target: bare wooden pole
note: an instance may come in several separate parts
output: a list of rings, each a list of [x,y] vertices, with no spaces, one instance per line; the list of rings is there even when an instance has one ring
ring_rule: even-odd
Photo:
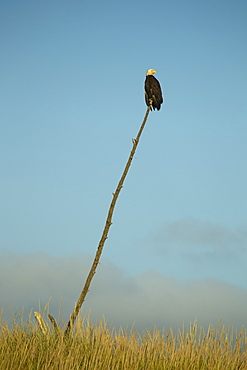
[[[140,139],[141,135],[146,123],[149,113],[151,109],[148,105],[145,116],[142,123],[136,138],[132,140],[133,144],[129,157],[122,175],[116,189],[115,193],[113,193],[113,198],[110,205],[105,225],[96,253],[94,260],[83,288],[79,298],[72,314],[71,315],[65,331],[65,335],[69,334],[71,330],[78,315],[80,309],[82,305],[89,290],[90,285],[93,277],[96,272],[97,267],[99,263],[100,257],[102,253],[105,241],[108,237],[108,233],[111,225],[112,225],[112,218],[117,199],[121,190],[123,186],[124,181],[128,172],[133,158]]]

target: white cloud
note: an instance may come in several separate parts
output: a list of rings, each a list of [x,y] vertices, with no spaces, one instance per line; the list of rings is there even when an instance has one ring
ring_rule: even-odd
[[[165,223],[162,228],[154,237],[155,242],[159,250],[169,254],[172,249],[178,251],[182,254],[192,257],[197,255],[198,251],[200,252],[200,258],[204,252],[206,257],[210,257],[222,259],[229,258],[234,258],[241,254],[246,254],[247,250],[247,229],[246,225],[240,226],[234,230],[215,223],[202,221],[192,218],[187,218],[185,219]]]
[[[196,318],[201,325],[208,326],[210,322],[216,325],[222,315],[223,323],[232,325],[238,328],[246,322],[247,291],[217,280],[208,280],[196,281],[185,284],[180,283],[176,280],[152,271],[148,271],[138,276],[128,276],[116,267],[103,259],[93,280],[90,291],[83,306],[84,315],[89,309],[94,320],[104,315],[109,325],[112,321],[114,327],[132,325],[135,321],[135,327],[140,330],[156,325],[160,328],[180,328],[183,322],[187,325]],[[79,296],[92,261],[88,256],[76,256],[68,258],[61,258],[43,254],[37,254],[22,256],[2,252],[1,258],[0,281],[2,282],[0,302],[0,308],[5,307],[5,317],[8,316],[8,306],[13,309],[25,307],[26,314],[32,308],[37,311],[39,299],[42,306],[52,297],[50,305],[50,313],[57,318],[60,298],[63,299],[62,309],[63,319],[67,321]]]

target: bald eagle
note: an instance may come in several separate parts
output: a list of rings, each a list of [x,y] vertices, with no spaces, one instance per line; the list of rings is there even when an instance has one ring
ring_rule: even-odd
[[[146,73],[145,86],[145,99],[147,106],[150,106],[151,110],[154,109],[160,110],[161,105],[163,101],[162,93],[159,81],[152,75],[157,72],[156,71],[152,69],[148,69]]]

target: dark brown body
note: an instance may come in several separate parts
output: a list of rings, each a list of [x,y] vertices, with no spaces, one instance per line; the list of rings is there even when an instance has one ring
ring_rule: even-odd
[[[159,81],[152,75],[148,75],[146,76],[145,85],[145,96],[146,104],[155,110],[155,109],[160,110],[161,105],[163,101],[162,93]]]

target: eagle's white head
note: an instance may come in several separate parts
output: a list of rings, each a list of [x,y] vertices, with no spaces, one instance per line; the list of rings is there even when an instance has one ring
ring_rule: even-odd
[[[146,76],[151,75],[152,75],[157,72],[153,69],[148,69],[146,73]]]

